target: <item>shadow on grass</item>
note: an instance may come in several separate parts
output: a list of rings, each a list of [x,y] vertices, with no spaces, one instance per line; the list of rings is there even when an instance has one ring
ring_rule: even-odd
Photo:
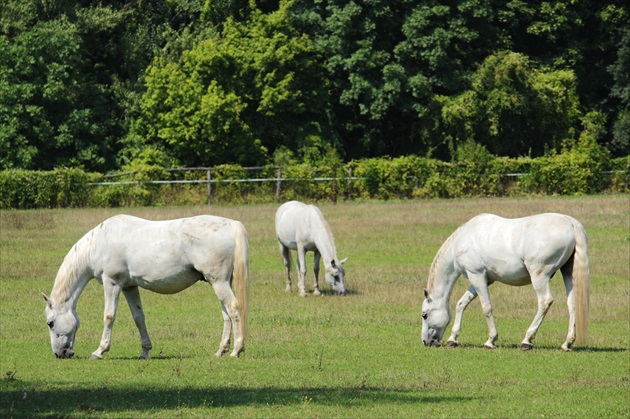
[[[508,344],[504,345],[497,345],[497,350],[517,350],[523,352],[529,352],[533,353],[537,351],[562,351],[560,345],[556,346],[550,345],[534,345],[534,349],[527,351],[522,351],[520,345],[521,344]],[[625,352],[630,350],[627,348],[601,347],[577,346],[579,347],[573,347],[570,352],[584,352],[607,353]],[[477,344],[463,343],[465,344],[460,344],[456,347],[447,347],[445,344],[438,348],[433,348],[438,350],[442,349],[447,350],[453,350],[455,351],[465,349],[483,349],[488,351],[492,351],[490,349],[484,348],[482,344]]]
[[[130,388],[60,389],[45,389],[29,388],[16,379],[10,386],[2,385],[0,389],[0,417],[33,417],[37,416],[56,417],[64,417],[69,415],[94,414],[98,416],[98,411],[113,414],[117,412],[164,410],[249,406],[301,406],[307,400],[311,403],[328,406],[371,406],[381,404],[456,403],[471,400],[471,397],[441,397],[433,395],[420,395],[417,390],[395,390],[372,387],[344,387],[332,388],[322,387],[284,388],[269,387],[255,388],[213,388],[185,387],[176,389],[153,387],[144,389]]]
[[[336,294],[332,289],[328,288],[320,287],[320,291],[322,295],[323,296],[327,296],[339,298],[344,298],[346,297],[362,295],[363,294],[358,291],[349,289],[346,289],[346,295],[344,295]],[[312,290],[309,291],[310,295],[312,295]]]

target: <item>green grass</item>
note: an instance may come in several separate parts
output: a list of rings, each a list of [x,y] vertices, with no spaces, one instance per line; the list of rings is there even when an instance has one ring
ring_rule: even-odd
[[[309,417],[630,417],[630,197],[625,195],[570,198],[529,198],[347,203],[320,205],[335,235],[340,258],[350,257],[346,265],[348,296],[334,297],[324,285],[325,296],[304,298],[284,293],[284,273],[274,234],[273,217],[277,205],[29,211],[7,211],[0,213],[0,417]],[[149,331],[154,344],[151,361],[138,361],[140,337],[122,298],[109,352],[103,361],[87,360],[100,341],[103,305],[102,286],[91,280],[78,302],[80,321],[73,360],[56,360],[51,352],[40,290],[49,294],[57,269],[67,251],[83,234],[104,219],[121,211],[157,220],[210,212],[243,221],[249,231],[251,264],[250,334],[246,352],[239,360],[212,356],[218,347],[222,323],[219,304],[211,288],[202,282],[179,294],[168,296],[142,292]],[[466,220],[483,211],[512,217],[551,211],[571,214],[583,222],[589,234],[591,269],[591,323],[589,344],[566,354],[558,350],[566,334],[568,318],[562,282],[558,277],[551,280],[555,301],[540,330],[533,351],[521,352],[518,347],[535,313],[537,301],[532,287],[513,288],[497,284],[490,289],[499,335],[498,350],[482,350],[488,331],[477,300],[466,310],[459,349],[423,348],[420,339],[420,295],[431,261],[444,239]],[[468,286],[461,278],[454,291],[452,305]],[[312,266],[308,265],[308,287],[312,289]]]

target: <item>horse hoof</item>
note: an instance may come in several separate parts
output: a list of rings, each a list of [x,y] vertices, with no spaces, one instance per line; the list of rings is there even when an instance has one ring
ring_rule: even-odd
[[[562,345],[561,348],[562,351],[565,352],[570,352],[572,351],[571,347],[566,345]]]
[[[496,346],[484,345],[484,349],[492,350],[496,349]]]
[[[459,346],[459,343],[456,341],[449,340],[448,342],[447,340],[447,347],[449,347],[454,348]]]
[[[315,290],[313,293],[314,296],[321,296],[321,292],[319,290]]]
[[[521,350],[524,351],[532,350],[534,345],[526,343],[522,343],[521,346]]]
[[[239,351],[235,350],[229,355],[234,358],[238,358],[240,355],[241,354],[245,352],[244,348],[240,350]]]
[[[102,360],[103,358],[103,356],[95,355],[97,354],[92,354],[89,359],[92,360]]]

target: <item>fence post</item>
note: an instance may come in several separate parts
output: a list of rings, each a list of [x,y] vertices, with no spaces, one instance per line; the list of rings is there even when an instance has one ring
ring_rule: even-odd
[[[337,169],[337,165],[333,163],[332,170],[333,183],[332,188],[332,195],[333,203],[335,204],[337,203],[338,193],[338,188]]]
[[[209,206],[212,202],[212,172],[209,168],[207,173],[208,175],[208,204]]]
[[[277,176],[276,195],[276,199],[279,200],[280,196],[281,186],[282,168],[281,166],[279,167],[278,168]]]
[[[352,166],[348,166],[348,175],[346,189],[346,199],[351,199],[351,184],[352,180],[351,179],[353,176],[353,168]]]

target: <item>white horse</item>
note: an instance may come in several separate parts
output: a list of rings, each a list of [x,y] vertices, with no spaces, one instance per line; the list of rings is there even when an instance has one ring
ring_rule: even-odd
[[[286,291],[291,293],[292,289],[290,274],[291,261],[290,256],[290,249],[297,251],[298,284],[301,298],[306,296],[305,284],[306,266],[305,259],[306,251],[314,251],[314,295],[320,295],[321,293],[318,287],[318,279],[320,267],[320,259],[323,255],[325,274],[325,279],[336,294],[346,295],[345,280],[345,273],[343,266],[347,259],[338,260],[333,237],[329,226],[319,208],[296,201],[290,201],[280,206],[276,213],[275,220],[276,232],[287,273],[287,280]]]
[[[457,229],[442,245],[432,263],[422,306],[422,339],[425,346],[439,346],[444,332],[451,318],[449,300],[454,284],[460,275],[467,277],[471,285],[456,305],[456,315],[451,334],[447,342],[447,346],[458,346],[457,338],[460,332],[463,312],[471,301],[478,295],[489,329],[489,337],[483,346],[493,350],[498,335],[491,308],[488,286],[495,282],[500,282],[514,286],[532,284],[538,296],[538,311],[521,344],[521,349],[528,350],[533,348],[532,342],[553,300],[550,288],[550,279],[559,268],[562,273],[566,290],[569,315],[569,326],[567,338],[560,348],[568,352],[576,339],[576,325],[580,344],[584,344],[587,338],[590,282],[586,231],[580,222],[567,215],[549,213],[514,219],[508,219],[488,214],[478,215]]]
[[[103,354],[109,350],[111,334],[121,290],[126,299],[140,334],[142,350],[139,359],[148,359],[152,344],[147,331],[138,287],[164,294],[177,293],[202,280],[210,283],[221,303],[224,322],[223,333],[217,357],[229,350],[232,325],[234,326],[234,348],[231,355],[237,357],[244,349],[248,311],[249,255],[247,233],[241,222],[208,215],[165,221],[150,221],[127,215],[119,215],[108,219],[84,235],[67,254],[58,272],[50,297],[44,296],[52,349],[57,358],[71,358],[74,354],[73,347],[79,320],[76,310],[77,301],[88,281],[94,278],[103,285],[105,298],[104,329],[100,345],[92,354],[91,359],[103,359]],[[236,295],[230,289],[233,280]]]

